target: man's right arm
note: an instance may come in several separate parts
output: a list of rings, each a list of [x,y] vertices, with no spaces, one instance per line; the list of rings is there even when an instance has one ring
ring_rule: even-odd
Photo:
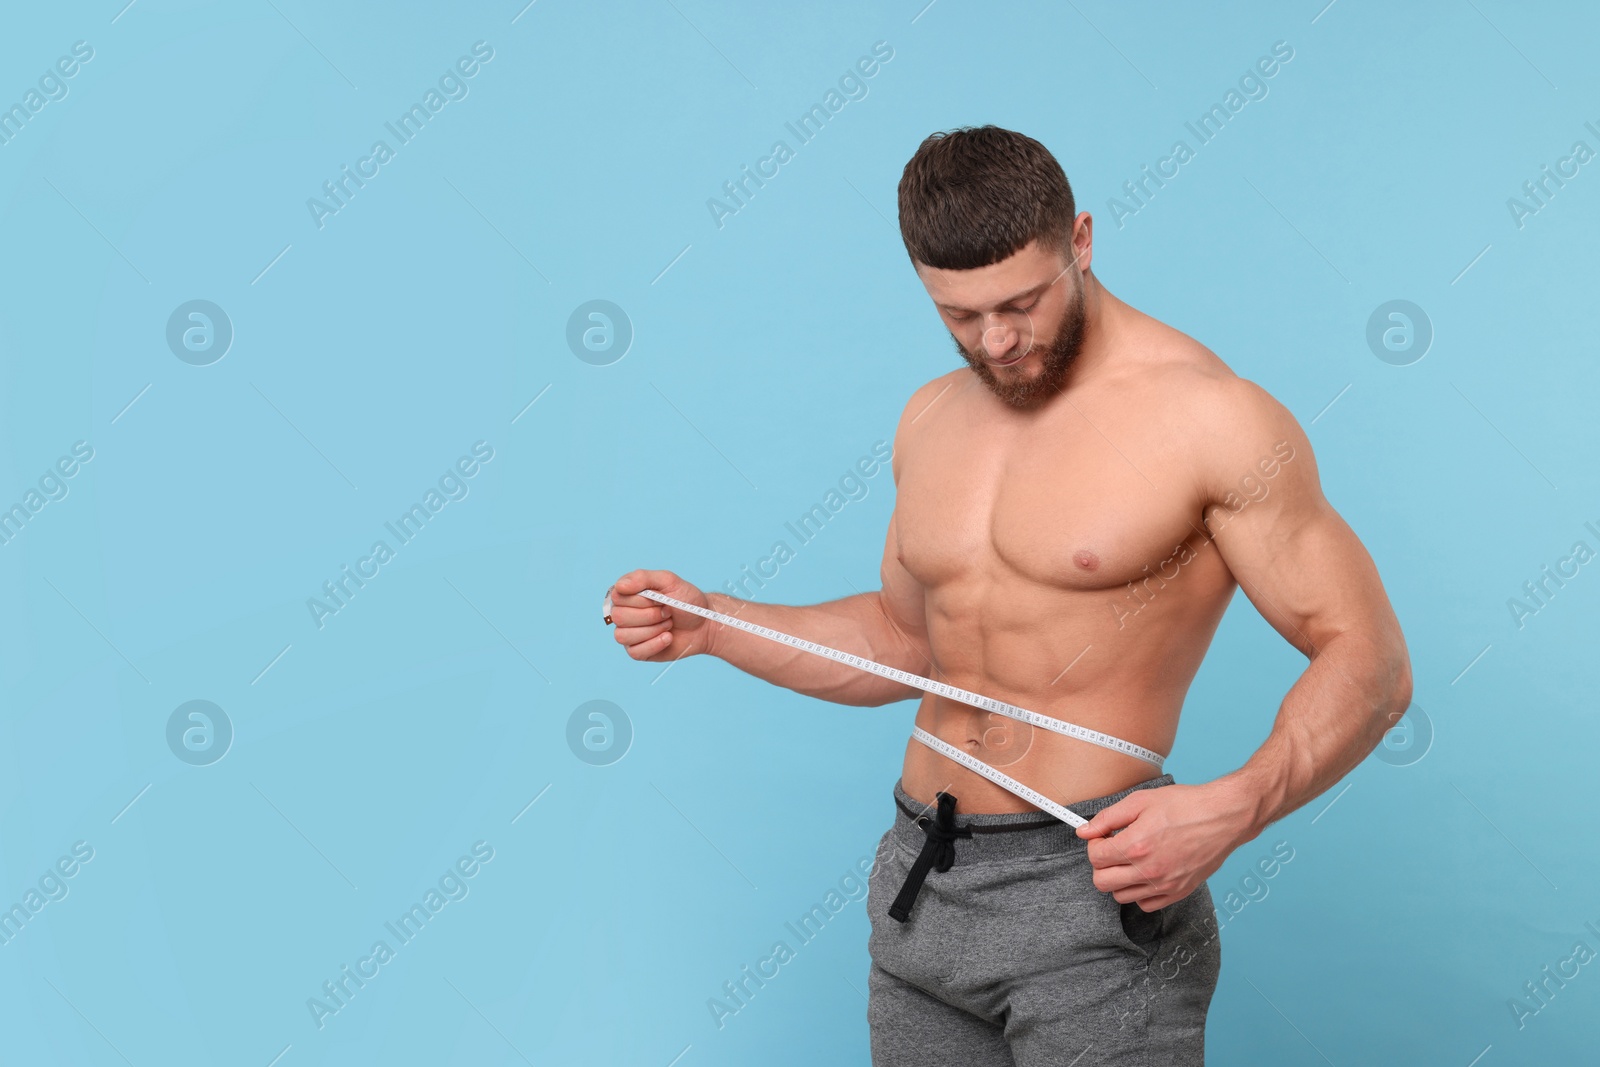
[[[636,570],[619,577],[612,590],[617,639],[634,659],[660,663],[695,654],[713,655],[750,674],[802,694],[846,705],[875,706],[920,696],[919,690],[730,626],[638,596],[644,588],[727,615],[916,674],[927,675],[930,669],[921,588],[900,563],[897,552],[895,522],[892,515],[887,533],[881,589],[815,605],[791,606],[747,601],[719,593],[703,593],[670,570]]]
[[[920,696],[921,691],[745,631],[665,607],[635,594],[645,587],[740,619],[926,677],[933,673],[923,588],[901,563],[895,513],[891,513],[881,565],[879,590],[808,606],[769,605],[717,593],[703,593],[668,571],[635,571],[619,579],[615,588],[616,637],[633,658],[658,663],[694,654],[712,654],[759,678],[809,696],[853,706],[876,706]],[[923,385],[910,397],[897,426],[890,462],[893,481],[898,485],[904,439],[918,416],[950,386],[943,377]]]
[[[792,606],[757,603],[717,593],[706,594],[710,609],[919,675],[928,675],[930,665],[921,586],[906,572],[898,557],[895,521],[891,515],[881,571],[881,589],[815,605]],[[799,693],[846,705],[875,706],[920,696],[919,690],[714,621],[708,628],[706,651],[746,672]]]

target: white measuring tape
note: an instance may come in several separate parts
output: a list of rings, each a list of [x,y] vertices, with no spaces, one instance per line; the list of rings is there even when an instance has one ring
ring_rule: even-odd
[[[1085,825],[1087,820],[1062,805],[971,755],[930,734],[920,727],[913,726],[912,736],[920,742],[1028,801],[1050,814],[1074,827]]]
[[[648,588],[638,594],[649,599],[910,686],[1144,760],[1160,770],[1165,757],[1131,742],[888,666],[867,659],[678,600]],[[1019,796],[1057,818],[1077,828],[1088,821],[1063,806],[969,754],[914,726],[912,736],[918,741]],[[605,615],[610,617],[610,601],[607,597]]]

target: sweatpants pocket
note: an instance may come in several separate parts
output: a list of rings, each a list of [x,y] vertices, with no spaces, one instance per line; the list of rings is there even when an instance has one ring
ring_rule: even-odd
[[[1148,955],[1161,936],[1171,904],[1153,912],[1146,912],[1135,902],[1119,903],[1119,924],[1124,937],[1133,949]]]

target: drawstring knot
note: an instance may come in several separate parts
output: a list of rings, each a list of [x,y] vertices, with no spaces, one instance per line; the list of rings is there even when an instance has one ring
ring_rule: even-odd
[[[973,835],[970,827],[956,827],[954,819],[957,797],[942,791],[937,794],[937,805],[935,817],[930,819],[926,814],[917,818],[917,823],[926,836],[923,848],[908,873],[906,880],[888,911],[888,915],[898,922],[904,923],[930,869],[946,872],[953,866],[955,858],[954,841],[959,838],[969,838]]]

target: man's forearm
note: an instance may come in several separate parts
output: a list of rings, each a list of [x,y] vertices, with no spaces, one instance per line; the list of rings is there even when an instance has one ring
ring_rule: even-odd
[[[712,610],[924,676],[929,670],[925,653],[893,623],[882,607],[877,590],[815,605],[797,606],[763,604],[716,593],[706,594]],[[874,706],[920,696],[916,689],[714,621],[708,652],[759,678],[809,696],[847,705]]]
[[[1254,838],[1270,824],[1324,792],[1365,758],[1410,705],[1412,686],[1409,663],[1401,641],[1377,642],[1355,631],[1347,631],[1326,642],[1285,697],[1269,737],[1243,767],[1217,780],[1237,787],[1253,806],[1254,816],[1244,839]]]

